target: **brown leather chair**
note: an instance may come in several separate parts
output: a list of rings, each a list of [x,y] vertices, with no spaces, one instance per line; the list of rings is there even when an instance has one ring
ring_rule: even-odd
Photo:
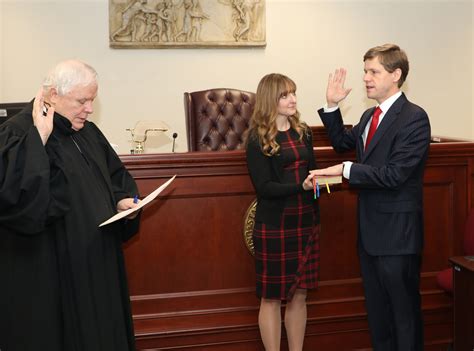
[[[252,114],[255,103],[255,93],[233,89],[218,88],[188,93],[184,93],[184,98],[186,122],[188,147],[188,151],[223,151],[240,149],[244,147],[243,142],[243,135],[248,128],[250,118]]]

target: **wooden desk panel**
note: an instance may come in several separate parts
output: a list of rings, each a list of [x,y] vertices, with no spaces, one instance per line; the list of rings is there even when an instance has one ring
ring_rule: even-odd
[[[463,256],[458,256],[450,259],[450,260],[454,267],[454,323],[455,329],[454,342],[454,351],[474,350],[474,264],[474,260],[469,260]]]
[[[255,194],[248,173],[243,150],[221,153],[189,153],[137,155],[122,156],[123,161],[137,181],[141,194],[147,194],[174,174],[179,175],[167,190],[144,211],[140,233],[126,245],[125,252],[138,348],[167,350],[177,346],[181,350],[254,350],[261,350],[257,321],[258,303],[254,290],[254,261],[246,247],[242,236],[244,215]],[[341,350],[345,347],[362,348],[370,347],[356,249],[356,206],[357,194],[345,184],[334,186],[330,196],[324,193],[321,199],[321,288],[308,294],[308,322],[306,344],[308,349]],[[440,143],[432,145],[424,179],[425,221],[425,245],[422,274],[422,292],[426,342],[434,349],[448,344],[453,338],[451,299],[436,287],[435,278],[437,272],[449,266],[448,258],[462,253],[461,244],[464,223],[473,198],[472,192],[474,149],[474,143]],[[319,168],[354,158],[354,154],[338,155],[329,147],[317,147],[315,151]]]

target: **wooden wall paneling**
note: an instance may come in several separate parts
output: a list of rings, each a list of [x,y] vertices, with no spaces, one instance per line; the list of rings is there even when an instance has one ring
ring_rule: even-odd
[[[141,194],[146,195],[174,174],[179,175],[167,190],[144,211],[140,233],[125,246],[125,253],[138,349],[183,350],[262,350],[257,323],[258,301],[255,295],[253,258],[248,251],[242,238],[244,215],[255,195],[248,173],[243,150],[221,153],[192,153],[122,156],[123,161],[137,181]],[[306,346],[309,350],[318,348],[328,350],[361,349],[370,347],[362,289],[356,252],[356,207],[357,193],[344,184],[333,187],[330,195],[324,193],[320,200],[322,229],[321,238],[321,280],[319,289],[308,294],[308,320]],[[425,221],[425,244],[421,288],[425,328],[425,339],[431,350],[444,346],[452,340],[452,299],[436,287],[435,278],[437,272],[448,266],[447,258],[460,253],[463,227],[472,197],[474,143],[439,143],[432,145],[424,179]],[[324,167],[353,158],[354,154],[338,155],[329,147],[317,147],[315,151],[318,167]]]
[[[327,132],[324,126],[310,126],[311,129],[313,137],[313,143],[314,147],[326,146],[330,146],[331,145],[329,139],[327,135]],[[346,128],[352,128],[352,125],[345,125]]]

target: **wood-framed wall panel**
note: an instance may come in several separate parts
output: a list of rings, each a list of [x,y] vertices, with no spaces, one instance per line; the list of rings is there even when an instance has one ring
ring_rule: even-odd
[[[138,349],[185,350],[262,350],[257,325],[258,303],[254,290],[254,272],[253,259],[246,247],[242,236],[245,212],[255,195],[248,173],[243,150],[221,153],[189,153],[121,156],[123,161],[137,181],[141,194],[146,195],[174,174],[179,176],[143,213],[140,233],[124,246]],[[473,180],[474,143],[462,142],[432,143],[424,180],[425,241],[421,287],[425,328],[425,342],[430,350],[442,349],[452,340],[452,299],[436,287],[435,279],[437,272],[449,266],[448,258],[462,253],[462,238],[467,212],[473,202],[472,186]],[[321,198],[321,281],[319,289],[308,294],[308,319],[306,347],[329,350],[361,349],[370,347],[356,249],[356,209],[357,193],[343,184],[333,187],[330,195],[324,194]],[[354,154],[338,155],[329,147],[316,147],[315,152],[318,166],[323,167],[354,158]]]

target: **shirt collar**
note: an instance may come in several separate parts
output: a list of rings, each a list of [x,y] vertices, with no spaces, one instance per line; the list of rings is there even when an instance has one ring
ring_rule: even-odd
[[[380,109],[382,110],[382,114],[385,114],[389,109],[402,94],[401,90],[400,92],[399,90],[398,92],[391,96],[379,105]]]

